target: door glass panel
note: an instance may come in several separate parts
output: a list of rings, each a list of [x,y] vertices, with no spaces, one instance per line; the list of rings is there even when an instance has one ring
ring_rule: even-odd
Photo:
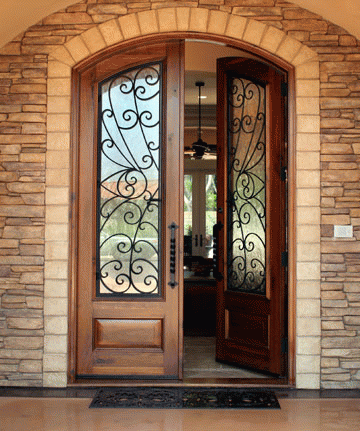
[[[230,199],[228,201],[229,244],[228,289],[234,291],[242,291],[265,295],[265,227],[266,223],[265,204],[265,177],[266,173],[265,148],[265,88],[258,84],[243,78],[228,76],[228,116],[229,180]]]
[[[184,178],[184,253],[185,257],[190,257],[192,254],[192,193],[193,179],[192,175],[185,175]]]
[[[213,228],[216,223],[216,207],[217,203],[216,196],[217,198],[216,177],[213,173],[205,176],[206,192],[206,209],[205,244],[205,258],[213,258]]]
[[[97,263],[97,296],[147,295],[160,295],[159,274],[160,219],[161,209],[160,183],[161,119],[161,90],[162,86],[161,63],[155,63],[125,71],[99,84],[99,109],[98,180]]]

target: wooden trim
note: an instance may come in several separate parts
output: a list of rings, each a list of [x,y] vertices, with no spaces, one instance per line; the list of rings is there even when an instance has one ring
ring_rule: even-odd
[[[288,129],[287,133],[288,141],[288,251],[289,255],[288,262],[288,351],[288,374],[289,384],[295,387],[296,383],[296,264],[297,260],[296,251],[296,103],[295,80],[295,70],[293,68],[288,71]]]
[[[78,207],[76,198],[78,195],[78,182],[77,177],[79,170],[78,162],[79,140],[78,132],[79,128],[78,122],[79,108],[79,82],[80,76],[78,72],[73,70],[71,81],[71,101],[70,140],[71,144],[70,159],[70,165],[71,169],[70,176],[70,185],[71,189],[70,198],[69,231],[69,299],[68,311],[69,315],[68,320],[68,350],[69,354],[68,361],[68,383],[75,383],[76,357],[76,346],[77,340],[75,323],[77,320],[77,298],[76,294],[77,278],[77,262],[78,226]]]

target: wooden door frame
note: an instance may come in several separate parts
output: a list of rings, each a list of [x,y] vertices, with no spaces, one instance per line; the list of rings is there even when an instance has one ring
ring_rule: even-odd
[[[226,36],[206,35],[193,32],[179,32],[175,33],[166,33],[141,37],[126,41],[87,58],[76,65],[72,70],[71,90],[72,98],[71,133],[71,159],[70,163],[71,173],[70,232],[69,297],[68,380],[69,385],[78,385],[75,375],[76,330],[75,325],[77,314],[77,271],[76,267],[78,236],[77,201],[77,178],[79,170],[78,158],[77,154],[79,147],[77,131],[79,126],[76,115],[79,109],[79,102],[76,96],[79,90],[78,79],[79,71],[90,66],[100,60],[135,46],[144,45],[171,39],[199,39],[209,42],[225,44],[233,48],[248,52],[257,57],[259,61],[268,62],[284,70],[288,77],[288,118],[287,122],[288,134],[288,192],[287,196],[288,208],[288,297],[287,301],[288,307],[288,377],[286,383],[290,386],[295,386],[295,361],[296,329],[295,322],[296,310],[296,190],[295,175],[296,171],[295,148],[295,68],[284,60],[255,46],[251,46],[251,52],[247,43]],[[83,380],[82,384],[95,384],[93,380],[87,382]],[[182,355],[182,345],[178,354]],[[182,307],[182,298],[180,298],[180,307]],[[274,381],[269,384],[277,385]],[[180,282],[184,282],[181,277]]]

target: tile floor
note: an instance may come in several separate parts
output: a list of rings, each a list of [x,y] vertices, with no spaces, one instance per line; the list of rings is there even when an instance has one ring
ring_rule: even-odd
[[[170,410],[88,409],[91,399],[85,398],[29,398],[5,397],[0,399],[0,431],[95,431],[99,430],[116,431],[227,431],[355,431],[360,429],[360,399],[280,399],[281,410]]]
[[[226,364],[222,364],[215,361],[215,337],[184,337],[184,379],[195,378],[224,378],[228,379],[237,378],[267,378],[268,376],[258,373],[231,366]]]

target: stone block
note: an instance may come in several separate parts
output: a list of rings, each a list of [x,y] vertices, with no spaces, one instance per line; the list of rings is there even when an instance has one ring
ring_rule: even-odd
[[[67,298],[68,296],[68,285],[67,280],[55,280],[47,279],[45,283],[45,296],[48,298],[53,297],[57,298],[60,297]]]
[[[75,61],[75,62],[79,62],[90,55],[90,52],[88,48],[82,38],[78,36],[76,36],[68,41],[64,46],[66,47],[69,52],[71,56]]]
[[[318,336],[312,336],[304,337],[302,336],[297,338],[296,346],[296,350],[297,354],[304,355],[320,355],[321,348],[320,347],[320,337]]]
[[[66,96],[59,97],[53,96],[49,96],[48,99],[48,103],[47,112],[50,114],[57,113],[62,114],[67,113],[65,114],[70,113],[70,110],[71,98]]]
[[[297,316],[306,317],[304,316],[315,317],[319,317],[320,315],[320,300],[318,299],[302,299],[298,298],[296,307],[297,309]]]
[[[72,66],[76,63],[74,59],[67,48],[65,46],[61,46],[56,48],[56,50],[53,50],[49,56],[50,59],[56,60],[70,67],[69,68],[71,71],[70,66]]]
[[[66,354],[67,352],[67,335],[45,335],[44,340],[44,353],[59,353]]]
[[[46,279],[59,279],[59,280],[63,279],[63,280],[67,279],[68,273],[68,266],[67,261],[47,261],[45,265],[45,275]]]
[[[51,114],[49,113],[47,119],[48,117],[47,124],[47,131],[50,132],[69,132],[70,130],[70,115],[68,114]]]
[[[68,311],[68,302],[66,298],[50,298],[46,297],[44,303],[44,314],[47,316],[66,316]],[[45,294],[47,293],[46,291]]]
[[[31,350],[37,350],[42,349],[43,345],[43,337],[23,337],[19,336],[17,337],[5,337],[4,342],[5,349],[15,349],[24,350],[22,349]]]
[[[302,337],[313,336],[320,336],[321,334],[320,320],[319,318],[311,317],[297,317],[297,332],[298,336],[304,336]]]
[[[320,241],[320,227],[315,225],[299,225],[297,231],[297,241],[298,243],[309,244],[318,244]]]
[[[107,45],[110,46],[121,41],[123,38],[118,23],[117,19],[113,19],[100,24],[99,25],[98,27]]]
[[[22,360],[20,363],[19,368],[19,372],[22,373],[41,373],[42,371],[42,361],[37,360]]]
[[[46,228],[46,240],[49,241],[61,242],[66,238],[67,238],[69,226],[67,224],[63,224],[57,223],[59,224],[47,224],[45,230]]]
[[[360,179],[360,171],[348,170],[343,170],[337,169],[339,170],[323,170],[321,173],[321,180],[327,182],[358,182]]]
[[[10,329],[42,329],[43,327],[43,319],[39,318],[9,318],[11,317],[7,318],[7,327]]]
[[[160,32],[166,32],[177,31],[176,12],[175,8],[165,8],[163,9],[158,9],[157,14],[158,15],[159,29]]]
[[[320,187],[320,172],[318,171],[298,170],[297,173],[297,187],[300,188],[309,188]]]
[[[62,317],[64,316],[59,317],[51,316],[45,316],[44,320],[45,324],[45,331],[46,335],[65,335],[67,334],[68,326],[67,317]]]
[[[302,115],[307,115],[316,116],[320,114],[319,98],[317,97],[297,97],[296,102],[297,114]]]
[[[23,284],[30,284],[35,285],[33,284],[39,285],[43,284],[43,272],[27,272],[20,275],[20,283]]]
[[[317,281],[305,280],[298,280],[297,283],[296,293],[298,298],[320,298],[320,292]]]
[[[137,17],[135,14],[130,14],[132,15],[127,15],[120,17],[118,21],[120,25],[120,28],[124,37],[124,39],[130,39],[135,37],[140,36],[141,33]]]
[[[64,78],[54,78],[48,79],[48,96],[70,96],[71,94],[71,89],[70,80],[66,77]]]
[[[244,18],[239,16],[234,15],[230,15],[228,23],[226,30],[226,36],[242,39],[247,22],[247,19]]]
[[[302,44],[294,38],[288,36],[284,39],[283,39],[279,47],[276,52],[277,55],[287,61],[291,63],[291,62],[295,57],[300,50],[302,46]]]
[[[206,32],[207,28],[208,19],[209,15],[209,11],[207,9],[199,8],[191,8],[190,13],[189,30],[191,31]]]
[[[319,372],[320,370],[320,356],[318,355],[301,355],[297,354],[296,357],[296,368],[298,373],[311,373],[315,374]]]
[[[67,356],[63,354],[52,354],[46,353],[45,355],[44,353],[43,364],[43,369],[44,373],[49,372],[66,372],[67,370]]]
[[[177,25],[177,29],[180,31],[186,31],[189,29],[190,17],[190,8],[186,7],[181,7],[183,8],[176,8]]]
[[[254,45],[259,45],[263,35],[266,29],[266,26],[262,23],[258,21],[249,19],[243,35],[243,40],[250,43]]]
[[[299,389],[319,389],[320,387],[320,372],[318,373],[297,373],[296,376],[296,387]]]
[[[69,246],[68,242],[58,241],[60,242],[47,242],[46,246],[46,250],[45,259],[49,260],[58,259],[63,260],[68,259],[69,251]]]
[[[320,244],[316,243],[311,244],[307,243],[298,243],[297,246],[297,261],[299,262],[320,261]]]
[[[148,10],[150,11],[146,11],[138,13],[139,27],[140,25],[141,34],[145,35],[149,34],[156,33],[159,31],[157,20],[156,12],[153,10]]]
[[[67,385],[67,374],[64,372],[45,372],[43,375],[43,386],[46,387],[66,387]]]
[[[44,305],[44,301],[42,297],[30,296],[28,297],[26,297],[26,304],[29,309],[38,309],[42,310]]]
[[[70,146],[70,137],[69,133],[60,133],[54,132],[52,133],[48,133],[47,140],[48,138],[48,145],[47,147],[49,151],[52,150],[59,151],[64,150],[68,150]]]
[[[298,205],[301,206],[317,207],[320,203],[320,189],[318,188],[307,188],[305,189],[298,189],[297,194]]]
[[[309,224],[316,225],[320,224],[320,209],[317,205],[313,207],[298,207],[297,210],[297,223],[300,224]]]
[[[302,152],[298,152],[297,155],[297,168],[300,170],[319,170],[320,168],[320,156],[319,152],[313,151],[306,151]]]

